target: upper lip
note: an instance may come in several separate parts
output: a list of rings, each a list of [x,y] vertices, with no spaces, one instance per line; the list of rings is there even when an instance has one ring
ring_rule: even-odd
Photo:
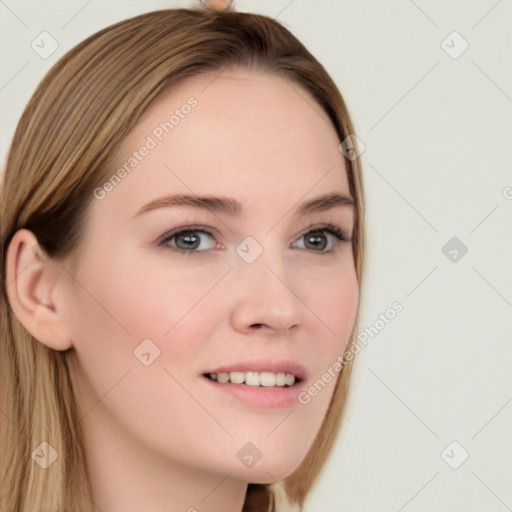
[[[268,360],[258,359],[256,360],[246,360],[223,365],[211,370],[204,372],[204,374],[217,373],[229,373],[235,371],[247,371],[282,373],[292,374],[300,381],[306,380],[308,373],[305,367],[296,362],[288,360]]]

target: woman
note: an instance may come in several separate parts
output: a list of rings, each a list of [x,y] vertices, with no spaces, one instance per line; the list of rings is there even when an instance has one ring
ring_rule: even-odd
[[[363,264],[363,186],[358,159],[353,157],[352,124],[340,93],[322,66],[290,32],[269,17],[233,12],[219,14],[180,9],[148,13],[101,30],[64,55],[41,82],[20,120],[9,153],[1,191],[2,290],[1,319],[1,511],[93,511],[142,510],[281,511],[302,505],[333,446],[347,402],[352,359],[342,357],[357,327]]]

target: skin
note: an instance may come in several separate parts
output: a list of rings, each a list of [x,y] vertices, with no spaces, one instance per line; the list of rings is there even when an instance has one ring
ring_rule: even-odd
[[[158,100],[136,125],[119,156],[119,166],[143,144],[155,128],[193,95],[199,103],[103,200],[92,199],[79,260],[40,261],[31,249],[37,241],[29,231],[19,230],[9,246],[8,267],[9,296],[16,315],[39,340],[57,350],[71,349],[67,354],[73,380],[77,389],[87,438],[94,504],[108,512],[153,511],[241,511],[248,482],[267,483],[288,477],[301,463],[319,430],[334,389],[334,379],[306,405],[296,403],[286,408],[268,409],[251,406],[211,387],[200,374],[226,363],[253,358],[292,359],[305,366],[309,374],[306,389],[316,381],[345,350],[355,318],[359,293],[350,241],[340,241],[324,230],[325,243],[333,244],[330,254],[306,245],[311,226],[332,223],[352,235],[354,211],[346,205],[300,217],[294,213],[300,202],[335,191],[350,196],[345,163],[334,128],[310,95],[277,76],[232,69],[215,78],[206,74],[189,80]],[[162,208],[136,216],[137,210],[152,200],[173,192],[232,197],[241,202],[245,213],[236,217],[190,207]],[[201,235],[201,251],[185,256],[155,241],[173,228],[195,225],[212,232],[213,236]],[[264,250],[250,265],[237,254],[236,248],[246,236],[252,236]],[[146,337],[160,349],[160,356],[149,366],[142,365],[133,352]],[[249,440],[263,454],[260,460],[249,469],[237,458],[236,454]]]

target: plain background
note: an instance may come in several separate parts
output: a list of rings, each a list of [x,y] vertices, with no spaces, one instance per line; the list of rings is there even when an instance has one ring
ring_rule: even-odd
[[[367,263],[360,331],[373,325],[396,300],[404,309],[374,335],[359,356],[355,399],[351,405],[349,423],[304,509],[308,512],[433,512],[499,512],[512,510],[512,372],[512,181],[510,145],[512,134],[512,1],[262,0],[236,2],[236,9],[274,16],[292,31],[324,65],[339,86],[353,118],[356,133],[366,146],[362,158],[367,207]],[[103,27],[143,12],[170,7],[191,7],[194,1],[109,1],[93,0],[41,1],[1,0],[0,5],[1,68],[0,89],[2,167],[19,115],[43,75],[68,49]],[[43,60],[30,45],[46,30],[60,45],[51,56]]]

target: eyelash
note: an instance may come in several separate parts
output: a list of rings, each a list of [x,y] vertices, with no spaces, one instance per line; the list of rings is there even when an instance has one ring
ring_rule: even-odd
[[[169,232],[165,234],[156,242],[157,246],[163,246],[173,238],[183,233],[202,233],[214,238],[212,233],[210,231],[197,227],[192,226],[185,228],[181,227]],[[300,239],[313,232],[320,231],[324,231],[334,236],[338,241],[338,243],[351,241],[340,228],[332,224],[327,224],[311,228],[298,238]],[[166,247],[174,252],[180,253],[184,256],[188,256],[194,254],[203,253],[210,250],[186,250],[175,247]],[[317,251],[311,250],[311,252],[321,254],[328,254],[334,252],[334,248],[326,251]]]

